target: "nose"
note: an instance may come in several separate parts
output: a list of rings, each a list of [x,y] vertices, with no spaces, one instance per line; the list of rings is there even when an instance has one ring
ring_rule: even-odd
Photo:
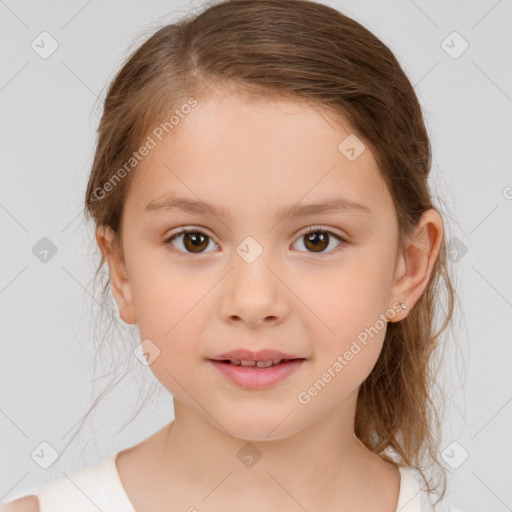
[[[225,279],[219,311],[223,320],[230,323],[244,323],[253,328],[263,325],[275,325],[283,322],[289,314],[289,305],[287,299],[287,288],[278,277],[278,272],[270,267],[262,256],[250,264],[242,260],[236,262],[233,269]]]

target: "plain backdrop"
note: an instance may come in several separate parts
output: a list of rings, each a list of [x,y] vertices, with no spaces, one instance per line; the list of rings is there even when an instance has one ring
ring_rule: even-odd
[[[94,371],[95,338],[101,331],[89,314],[100,308],[90,286],[95,260],[92,227],[83,221],[83,201],[106,87],[129,52],[160,27],[191,11],[200,11],[204,2],[164,1],[70,1],[0,0],[0,43],[2,50],[0,73],[1,144],[0,227],[1,239],[0,282],[1,346],[0,369],[0,500],[7,500],[45,482],[95,462],[108,455],[143,440],[173,418],[172,397],[152,379],[152,374],[132,357],[133,369],[110,374]],[[512,1],[341,0],[327,3],[359,21],[391,47],[410,79],[421,102],[433,147],[432,187],[457,221],[447,226],[450,252],[457,275],[461,308],[448,356],[453,385],[442,455],[452,466],[447,502],[467,512],[512,510],[512,372],[512,341],[508,324],[512,316],[512,178],[510,152],[512,137]],[[36,454],[60,453],[90,407],[92,400],[113,377],[115,383],[100,401],[95,418],[80,437],[55,463],[44,469]],[[124,324],[119,351],[131,354],[138,332]],[[136,415],[148,389],[147,405]]]

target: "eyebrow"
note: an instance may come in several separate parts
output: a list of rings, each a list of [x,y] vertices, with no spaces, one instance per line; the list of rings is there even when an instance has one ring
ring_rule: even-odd
[[[296,203],[280,209],[275,212],[278,219],[312,215],[324,212],[348,212],[357,213],[365,215],[371,215],[371,210],[366,206],[343,197],[337,196],[333,197],[327,197],[320,201],[315,203],[305,204]],[[224,218],[231,216],[225,208],[221,207],[217,207],[209,203],[199,200],[194,200],[186,198],[169,196],[161,199],[155,199],[149,202],[145,208],[144,213],[154,212],[155,213],[171,213],[175,211],[179,211],[190,214],[211,215]]]

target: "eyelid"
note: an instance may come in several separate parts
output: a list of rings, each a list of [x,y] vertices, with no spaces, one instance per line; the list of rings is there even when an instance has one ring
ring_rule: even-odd
[[[326,225],[311,225],[298,232],[297,236],[303,235],[311,232],[316,230],[332,232],[341,238],[345,240],[348,238],[348,235],[340,231],[336,228]],[[167,236],[167,239],[175,235],[188,232],[194,232],[198,231],[202,232],[207,235],[219,245],[215,240],[215,237],[209,234],[209,230],[203,226],[193,225],[189,225],[185,226],[181,226]]]
[[[299,232],[298,236],[302,236],[311,232],[318,231],[324,231],[332,233],[344,240],[346,241],[348,237],[348,235],[346,235],[341,232],[337,229],[326,225],[312,225]]]

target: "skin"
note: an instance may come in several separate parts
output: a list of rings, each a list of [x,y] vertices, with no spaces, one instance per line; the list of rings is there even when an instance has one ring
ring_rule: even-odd
[[[111,232],[100,227],[95,231],[98,244],[108,261],[112,289],[123,321],[138,325],[141,340],[150,339],[160,352],[149,368],[174,398],[175,419],[148,439],[118,454],[117,465],[125,490],[137,511],[164,510],[232,511],[237,510],[346,510],[395,512],[401,483],[398,470],[367,449],[353,434],[357,391],[378,360],[386,332],[386,323],[361,351],[307,404],[299,403],[297,394],[311,387],[366,327],[375,325],[380,315],[387,315],[389,321],[402,321],[425,290],[443,239],[443,221],[434,209],[424,213],[403,254],[397,251],[398,225],[392,201],[369,147],[353,162],[337,149],[341,141],[353,132],[348,124],[340,125],[324,110],[291,100],[250,101],[241,96],[217,92],[202,98],[189,115],[138,166],[124,206],[122,229],[124,258],[113,249]],[[245,390],[226,380],[206,359],[235,348],[271,348],[307,358],[296,372],[267,390]],[[275,211],[293,204],[316,202],[336,193],[370,207],[370,215],[353,212],[329,212],[278,220]],[[146,204],[169,193],[206,201],[228,210],[230,217],[176,212],[144,214]],[[331,234],[328,247],[321,253],[311,251],[303,230],[317,224],[347,238],[341,245]],[[191,252],[182,235],[166,246],[163,242],[182,227],[192,227],[208,236],[202,252]],[[247,263],[235,250],[248,235],[254,238],[264,251],[253,263]],[[251,468],[242,464],[236,454],[248,441],[262,456]],[[407,304],[409,309],[397,311],[396,304]]]

